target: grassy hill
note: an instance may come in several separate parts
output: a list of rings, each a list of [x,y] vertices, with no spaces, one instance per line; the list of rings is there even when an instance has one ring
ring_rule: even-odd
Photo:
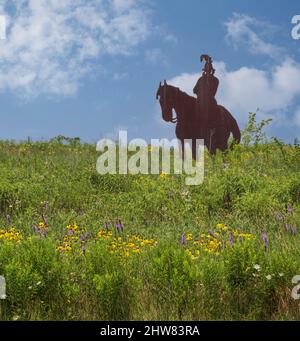
[[[64,144],[60,138],[49,142],[22,143],[0,142],[0,275],[6,276],[7,298],[0,301],[0,320],[90,319],[95,320],[168,319],[227,319],[300,319],[300,302],[291,297],[293,276],[300,275],[300,241],[297,229],[300,224],[300,149],[299,145],[285,145],[277,141],[236,146],[233,151],[213,157],[205,154],[205,181],[200,186],[185,186],[184,176],[168,175],[98,175],[95,167],[98,155],[94,145],[82,144],[76,139]]]

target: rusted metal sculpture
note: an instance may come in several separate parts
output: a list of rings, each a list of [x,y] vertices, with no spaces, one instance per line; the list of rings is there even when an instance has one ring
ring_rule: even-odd
[[[239,143],[241,136],[237,122],[226,108],[217,104],[215,97],[218,87],[219,81],[214,75],[215,71],[213,67],[211,57],[207,55],[201,55],[200,62],[205,61],[202,75],[199,79],[193,90],[197,97],[190,96],[174,86],[168,85],[165,80],[163,86],[160,82],[156,97],[160,103],[163,119],[168,122],[176,123],[176,135],[179,140],[191,139],[193,142],[193,156],[195,159],[196,147],[196,139],[204,139],[205,146],[211,154],[215,154],[217,149],[224,151],[228,148],[228,140],[232,132],[234,143]],[[173,110],[175,111],[177,117],[173,117]]]

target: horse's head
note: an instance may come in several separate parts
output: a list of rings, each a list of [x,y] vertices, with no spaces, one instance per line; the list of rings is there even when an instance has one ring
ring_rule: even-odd
[[[172,91],[176,88],[168,85],[166,81],[164,81],[163,87],[160,82],[156,95],[156,99],[159,99],[160,104],[162,112],[162,116],[165,121],[175,123],[177,122],[177,118],[173,118],[173,111],[175,100],[174,91]]]

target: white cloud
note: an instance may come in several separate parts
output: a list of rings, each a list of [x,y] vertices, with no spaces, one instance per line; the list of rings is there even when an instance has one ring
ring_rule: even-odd
[[[43,93],[68,95],[73,94],[77,91],[81,78],[92,70],[92,62],[96,60],[105,54],[118,55],[128,55],[132,53],[135,47],[147,38],[150,33],[150,25],[147,9],[142,5],[140,0],[49,0],[0,0],[0,14],[5,14],[7,18],[7,40],[0,40],[0,90],[10,90],[22,96],[35,96]]]
[[[246,46],[249,52],[253,54],[260,54],[267,55],[272,58],[276,59],[280,58],[284,50],[280,47],[266,41],[260,37],[275,29],[270,23],[258,20],[257,19],[244,14],[234,13],[233,17],[228,20],[225,25],[227,32],[226,37],[229,42],[236,48],[240,46]]]
[[[268,55],[276,60],[274,66],[265,70],[258,68],[244,66],[235,70],[229,70],[224,62],[214,62],[214,67],[216,70],[216,75],[220,81],[219,89],[216,96],[218,103],[228,108],[241,124],[246,124],[248,117],[248,113],[255,111],[259,108],[259,118],[271,118],[280,126],[286,126],[291,121],[286,119],[292,106],[300,95],[300,64],[286,55],[281,47],[270,43],[263,38],[276,29],[267,22],[263,22],[249,16],[241,14],[234,14],[232,18],[225,23],[227,31],[227,39],[236,47],[241,45],[247,48],[250,53]],[[169,80],[169,83],[180,88],[190,94],[196,82],[201,75],[199,71],[195,73],[183,73]],[[296,112],[294,122],[300,123],[300,111]],[[280,56],[281,60],[276,58]]]
[[[117,72],[113,74],[113,80],[117,81],[124,80],[124,79],[128,78],[128,73],[126,72],[120,72],[122,73]]]
[[[216,75],[220,81],[217,97],[218,103],[227,107],[242,125],[246,122],[250,111],[254,111],[258,108],[260,109],[259,114],[261,118],[271,117],[279,124],[285,124],[285,115],[295,99],[300,95],[300,64],[290,59],[286,59],[284,62],[276,66],[271,71],[266,71],[254,68],[242,67],[236,70],[228,70],[224,62],[215,62],[214,67],[216,70]],[[169,80],[168,83],[181,88],[184,91],[192,95],[192,90],[201,73],[184,73]]]
[[[198,79],[201,75],[200,73],[183,73],[179,75],[174,77],[167,81],[168,83],[169,84],[179,88],[190,95],[194,95],[193,93],[193,89]]]
[[[164,34],[164,39],[165,41],[174,45],[176,45],[178,42],[178,40],[176,36],[172,34],[168,33],[165,36]]]
[[[158,64],[158,63],[162,64],[166,64],[166,58],[161,49],[157,48],[152,48],[154,49],[147,50],[145,54],[145,57],[148,62],[154,65]]]

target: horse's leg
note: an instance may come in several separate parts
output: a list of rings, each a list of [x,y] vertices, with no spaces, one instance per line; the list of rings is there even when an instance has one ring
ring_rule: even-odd
[[[184,158],[184,136],[185,134],[184,129],[185,131],[184,126],[180,125],[177,122],[176,129],[176,136],[179,141],[180,141],[181,145],[181,156],[183,160]]]
[[[210,129],[208,133],[209,146],[208,151],[209,149],[210,154],[215,155],[216,153],[217,144],[217,140],[216,129],[214,128],[215,129]]]
[[[222,137],[222,140],[220,144],[220,147],[219,147],[222,151],[226,151],[228,148],[228,142],[229,134],[226,132],[225,131]]]
[[[216,140],[213,136],[211,139],[210,147],[210,151],[209,149],[211,155],[215,155],[216,153],[217,146],[216,144]]]
[[[231,132],[231,127],[230,123],[228,119],[228,115],[230,115],[230,114],[224,107],[220,106],[221,127],[219,128],[220,130],[220,149],[224,151],[228,149],[228,142]]]
[[[193,138],[195,139],[192,139],[192,156],[195,161],[197,157],[197,142],[196,144],[197,140],[196,142],[197,139]]]
[[[182,160],[184,160],[185,154],[185,152],[184,139],[179,140],[181,141],[181,154]]]
[[[227,143],[229,136],[230,135],[228,131],[227,126],[223,126],[225,127],[220,127],[217,129],[216,140],[216,149],[221,149],[219,150],[224,151],[228,149],[228,143]]]

